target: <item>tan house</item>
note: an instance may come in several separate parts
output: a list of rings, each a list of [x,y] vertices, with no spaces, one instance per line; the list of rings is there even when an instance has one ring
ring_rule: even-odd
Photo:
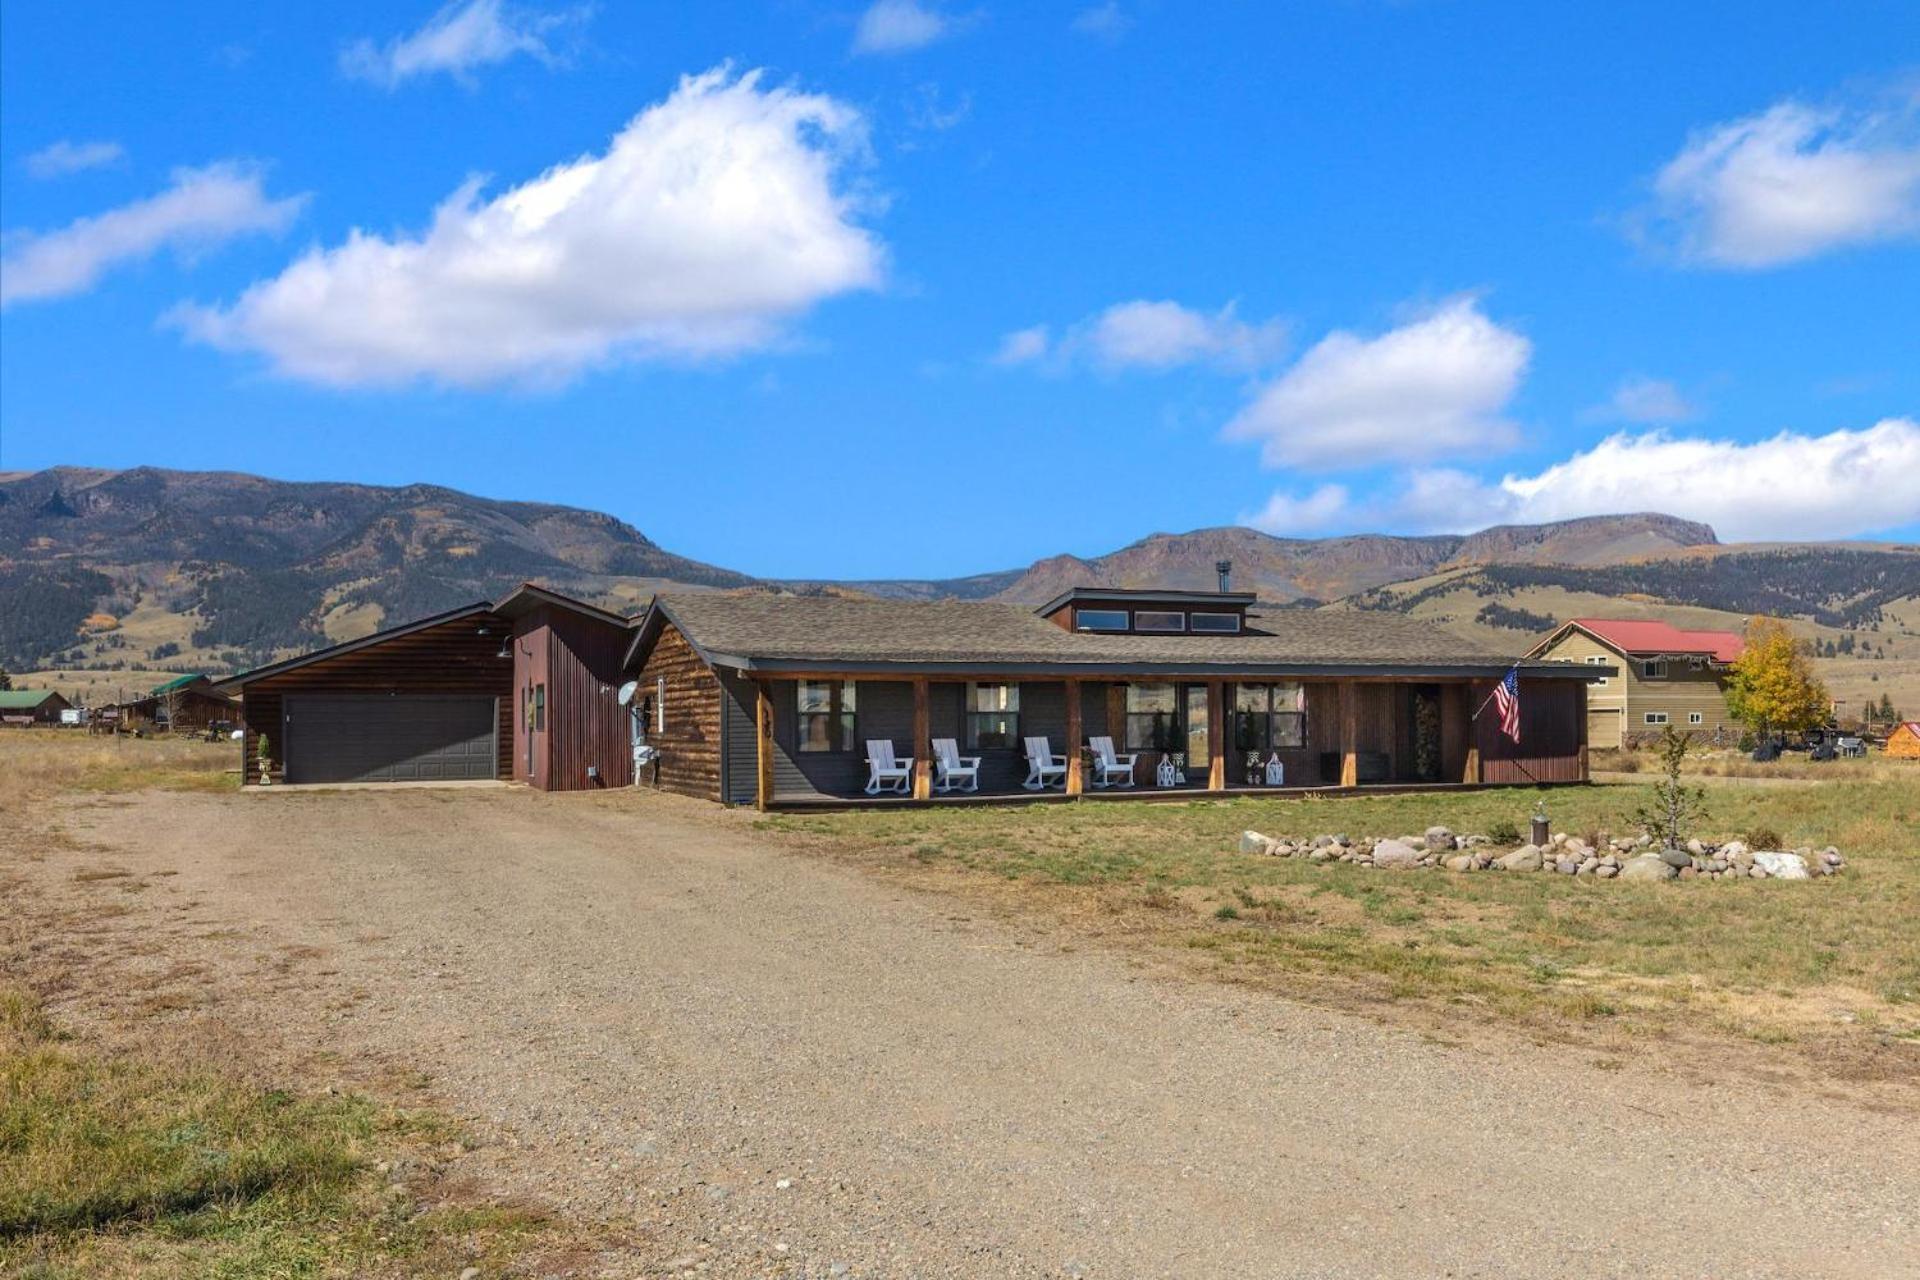
[[[1588,741],[1592,748],[1618,747],[1670,725],[1699,735],[1726,736],[1740,732],[1725,703],[1725,682],[1728,669],[1743,647],[1740,635],[1725,631],[1684,630],[1660,621],[1581,618],[1566,622],[1529,652],[1527,658],[1619,666],[1622,673],[1595,681],[1589,688],[1586,713]]]

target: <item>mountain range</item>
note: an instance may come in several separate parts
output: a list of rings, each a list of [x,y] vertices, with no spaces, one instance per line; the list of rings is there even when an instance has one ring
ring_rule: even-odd
[[[15,670],[46,665],[227,668],[341,639],[535,581],[622,611],[636,611],[658,589],[752,590],[1039,602],[1075,585],[1212,589],[1217,560],[1233,562],[1233,585],[1279,604],[1439,613],[1438,622],[1497,632],[1528,632],[1553,619],[1524,606],[1542,591],[1618,601],[1639,611],[1660,603],[1726,613],[1776,612],[1835,628],[1874,625],[1887,607],[1920,595],[1920,548],[1869,544],[1722,545],[1708,525],[1656,513],[1592,517],[1531,526],[1499,526],[1468,535],[1279,538],[1240,526],[1155,534],[1103,556],[1051,556],[1027,566],[945,580],[771,581],[674,554],[615,516],[565,506],[484,498],[437,486],[278,481],[239,473],[60,468],[0,475],[0,660]]]

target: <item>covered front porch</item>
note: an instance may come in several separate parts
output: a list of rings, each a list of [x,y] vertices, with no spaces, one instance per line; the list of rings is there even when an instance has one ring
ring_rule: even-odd
[[[1375,676],[1289,680],[1269,676],[984,678],[928,674],[902,678],[832,677],[795,673],[728,682],[752,741],[753,786],[730,785],[731,799],[766,809],[852,804],[981,803],[1044,799],[1163,798],[1364,788],[1407,789],[1505,782],[1573,782],[1586,780],[1583,682],[1524,680],[1522,753],[1496,732],[1491,711],[1474,718],[1494,686],[1490,679]],[[1066,767],[1043,788],[1034,786],[1025,742],[1040,737]],[[910,769],[873,792],[872,743],[884,743]],[[944,738],[975,772],[971,777],[947,776],[937,765],[935,743]],[[1094,740],[1106,738],[1129,767],[1116,774],[1098,769]]]

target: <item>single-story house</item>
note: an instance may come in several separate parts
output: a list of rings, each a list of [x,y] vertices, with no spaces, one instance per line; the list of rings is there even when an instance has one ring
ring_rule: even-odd
[[[1529,651],[1529,658],[1561,660],[1622,669],[1619,675],[1596,678],[1587,698],[1588,742],[1595,748],[1618,748],[1661,731],[1667,724],[1696,735],[1719,736],[1738,734],[1739,727],[1730,715],[1725,696],[1727,677],[1745,642],[1731,631],[1683,629],[1659,620],[1576,618],[1558,627]]]
[[[1897,725],[1889,734],[1886,741],[1885,753],[1888,757],[1920,760],[1920,721],[1905,721]]]
[[[23,726],[61,723],[61,712],[71,709],[71,703],[58,692],[43,689],[0,690],[0,723]]]
[[[1604,671],[1580,663],[1519,662],[1521,741],[1506,738],[1488,701],[1515,661],[1408,619],[1371,612],[1260,608],[1251,593],[1080,589],[1035,608],[1014,604],[677,593],[659,596],[639,623],[627,664],[651,710],[643,731],[658,754],[649,779],[668,791],[763,808],[865,799],[875,783],[868,743],[879,741],[912,763],[909,798],[933,798],[942,772],[932,761],[940,739],[975,770],[969,795],[1033,792],[1028,739],[1041,739],[1065,767],[1057,787],[1067,795],[1163,793],[1161,762],[1174,766],[1175,788],[1206,793],[1266,787],[1268,765],[1277,760],[1289,787],[1341,787],[1573,782],[1587,779],[1585,691]],[[1104,770],[1087,754],[1095,739],[1110,739],[1115,755]]]
[[[1607,671],[1582,663],[1520,661],[1520,742],[1503,736],[1490,698],[1515,661],[1404,618],[1360,612],[1260,608],[1250,593],[1076,589],[1043,606],[685,592],[659,596],[642,615],[628,619],[529,584],[500,601],[478,603],[230,678],[221,687],[243,691],[247,781],[291,782],[497,777],[551,790],[643,784],[719,802],[772,807],[875,802],[876,750],[896,758],[887,799],[1230,791],[1266,785],[1274,765],[1290,788],[1583,782],[1586,778],[1585,689]],[[1044,744],[1050,772],[1035,780],[1034,744]],[[933,763],[937,742],[967,778]],[[1089,754],[1112,739],[1111,758]]]
[[[121,725],[144,725],[175,732],[198,732],[214,725],[229,724],[238,718],[238,705],[231,695],[216,688],[211,678],[203,674],[185,674],[154,687],[147,695],[114,705],[114,720]]]

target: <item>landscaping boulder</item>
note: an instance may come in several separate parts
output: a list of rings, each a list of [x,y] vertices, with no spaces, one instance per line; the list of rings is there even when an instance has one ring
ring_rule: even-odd
[[[1692,856],[1683,849],[1669,847],[1660,851],[1658,856],[1670,866],[1676,869],[1692,866]]]
[[[1642,854],[1627,860],[1619,874],[1622,880],[1666,880],[1676,876],[1677,868],[1657,854]]]
[[[1535,845],[1527,844],[1495,860],[1493,865],[1502,870],[1511,871],[1539,871],[1543,864],[1542,850]]]
[[[1262,854],[1267,852],[1269,839],[1260,833],[1250,830],[1244,830],[1240,838],[1239,851],[1243,854]]]
[[[1797,880],[1810,878],[1806,860],[1797,853],[1773,851],[1754,851],[1753,858],[1755,865],[1764,869],[1772,878]]]
[[[1476,869],[1477,859],[1468,854],[1459,854],[1445,860],[1444,864],[1447,869],[1458,872],[1464,872]]]
[[[1375,844],[1372,851],[1373,864],[1377,867],[1411,868],[1419,863],[1421,854],[1408,844],[1398,840],[1386,839]]]
[[[1432,852],[1449,851],[1455,849],[1455,838],[1450,829],[1444,826],[1431,826],[1424,833],[1425,847]]]

